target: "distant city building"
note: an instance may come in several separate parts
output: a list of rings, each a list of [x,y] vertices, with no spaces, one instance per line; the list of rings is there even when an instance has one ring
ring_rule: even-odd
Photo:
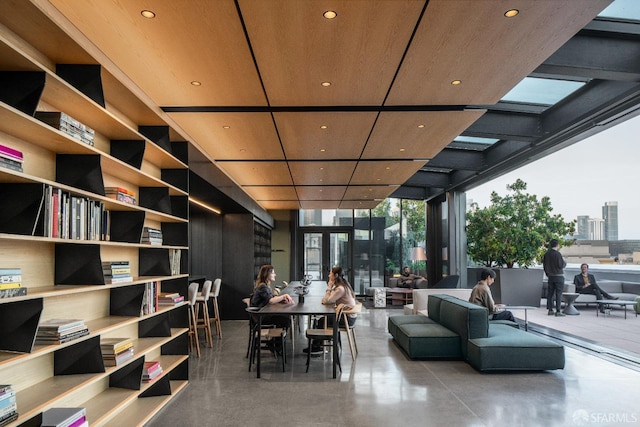
[[[602,209],[602,214],[604,222],[604,240],[613,241],[618,241],[618,205],[617,201],[610,201],[605,203]]]
[[[573,238],[579,240],[589,240],[589,215],[581,215],[577,217],[577,231]]]
[[[609,262],[612,260],[608,242],[601,240],[578,240],[573,245],[559,248],[567,263],[578,264],[585,262],[589,264],[595,264]]]
[[[605,235],[605,223],[603,219],[599,218],[588,218],[588,240],[606,240]]]
[[[619,240],[617,241],[609,242],[609,250],[612,257],[619,256],[623,254],[632,254],[635,252],[640,252],[640,240]]]

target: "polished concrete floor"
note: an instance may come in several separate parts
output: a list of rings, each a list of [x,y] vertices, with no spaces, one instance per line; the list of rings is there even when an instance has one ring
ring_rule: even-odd
[[[248,373],[248,362],[245,357],[248,329],[247,321],[222,321],[223,340],[214,339],[214,348],[204,347],[201,358],[190,357],[190,384],[149,422],[148,426],[445,426],[562,426],[585,425],[640,425],[640,369],[621,365],[572,347],[566,346],[566,366],[564,370],[543,372],[480,373],[462,361],[412,361],[396,346],[386,329],[388,315],[402,315],[402,309],[370,309],[361,313],[357,325],[359,354],[355,362],[351,361],[345,338],[342,361],[343,371],[337,379],[332,379],[330,358],[313,357],[310,372],[305,374],[305,356],[300,350],[306,343],[299,337],[294,357],[289,357],[286,372],[282,372],[279,362],[268,356],[263,358],[262,378],[257,379],[254,371]],[[631,326],[639,321],[632,315],[625,324]]]

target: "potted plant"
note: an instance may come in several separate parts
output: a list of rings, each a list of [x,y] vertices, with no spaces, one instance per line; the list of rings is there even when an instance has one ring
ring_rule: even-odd
[[[542,292],[543,273],[538,270],[527,270],[530,266],[540,263],[548,242],[553,238],[558,238],[563,246],[571,245],[574,241],[564,238],[575,232],[575,221],[566,222],[561,214],[552,214],[553,209],[549,197],[543,197],[539,200],[537,196],[525,192],[528,184],[518,178],[513,184],[507,185],[508,194],[501,196],[494,191],[491,195],[491,204],[483,209],[473,205],[467,216],[467,253],[472,260],[482,266],[495,269],[497,274],[496,282],[492,287],[492,293],[497,302],[512,305],[539,305]],[[525,273],[515,273],[524,269]],[[524,279],[524,275],[531,276]]]

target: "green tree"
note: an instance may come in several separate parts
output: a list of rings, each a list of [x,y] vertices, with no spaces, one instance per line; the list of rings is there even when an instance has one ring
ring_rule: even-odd
[[[508,195],[500,196],[494,191],[491,195],[491,205],[482,209],[475,206],[467,214],[467,253],[472,260],[487,267],[504,267],[511,268],[515,265],[526,268],[541,260],[546,244],[553,238],[558,238],[563,246],[572,245],[573,240],[562,239],[575,231],[575,221],[565,222],[561,214],[552,214],[553,209],[549,197],[538,197],[525,192],[527,184],[518,178],[513,184],[507,185]]]

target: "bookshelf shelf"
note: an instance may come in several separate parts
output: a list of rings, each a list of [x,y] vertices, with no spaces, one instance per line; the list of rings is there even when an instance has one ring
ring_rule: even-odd
[[[0,194],[6,200],[0,212],[0,267],[19,268],[27,295],[0,299],[0,319],[12,330],[0,337],[0,378],[15,389],[20,417],[8,426],[37,425],[42,412],[52,407],[85,406],[91,425],[139,425],[163,407],[174,394],[188,383],[188,303],[153,308],[152,291],[177,291],[186,296],[188,281],[188,160],[185,140],[163,120],[164,112],[148,107],[135,89],[130,88],[109,73],[39,7],[30,2],[18,2],[0,15],[0,132],[3,144],[23,154],[22,172],[0,167]],[[62,344],[34,344],[39,321],[70,317],[83,320],[90,334]],[[134,357],[117,366],[104,367],[100,343],[101,338],[130,338],[134,344]],[[86,126],[81,140],[34,117],[36,112],[61,112]],[[131,281],[106,285],[102,262],[121,262],[131,270]],[[140,382],[144,360],[160,360],[164,373],[149,384]],[[108,224],[108,240],[81,240],[47,236],[63,236],[61,220],[66,226],[82,226],[81,236],[103,238]],[[105,187],[123,187],[136,195],[136,206],[106,196]],[[82,207],[76,223],[68,218],[60,203],[68,197],[83,199],[76,203]],[[142,244],[144,227],[162,230],[162,245]],[[89,74],[89,83],[77,84]]]

